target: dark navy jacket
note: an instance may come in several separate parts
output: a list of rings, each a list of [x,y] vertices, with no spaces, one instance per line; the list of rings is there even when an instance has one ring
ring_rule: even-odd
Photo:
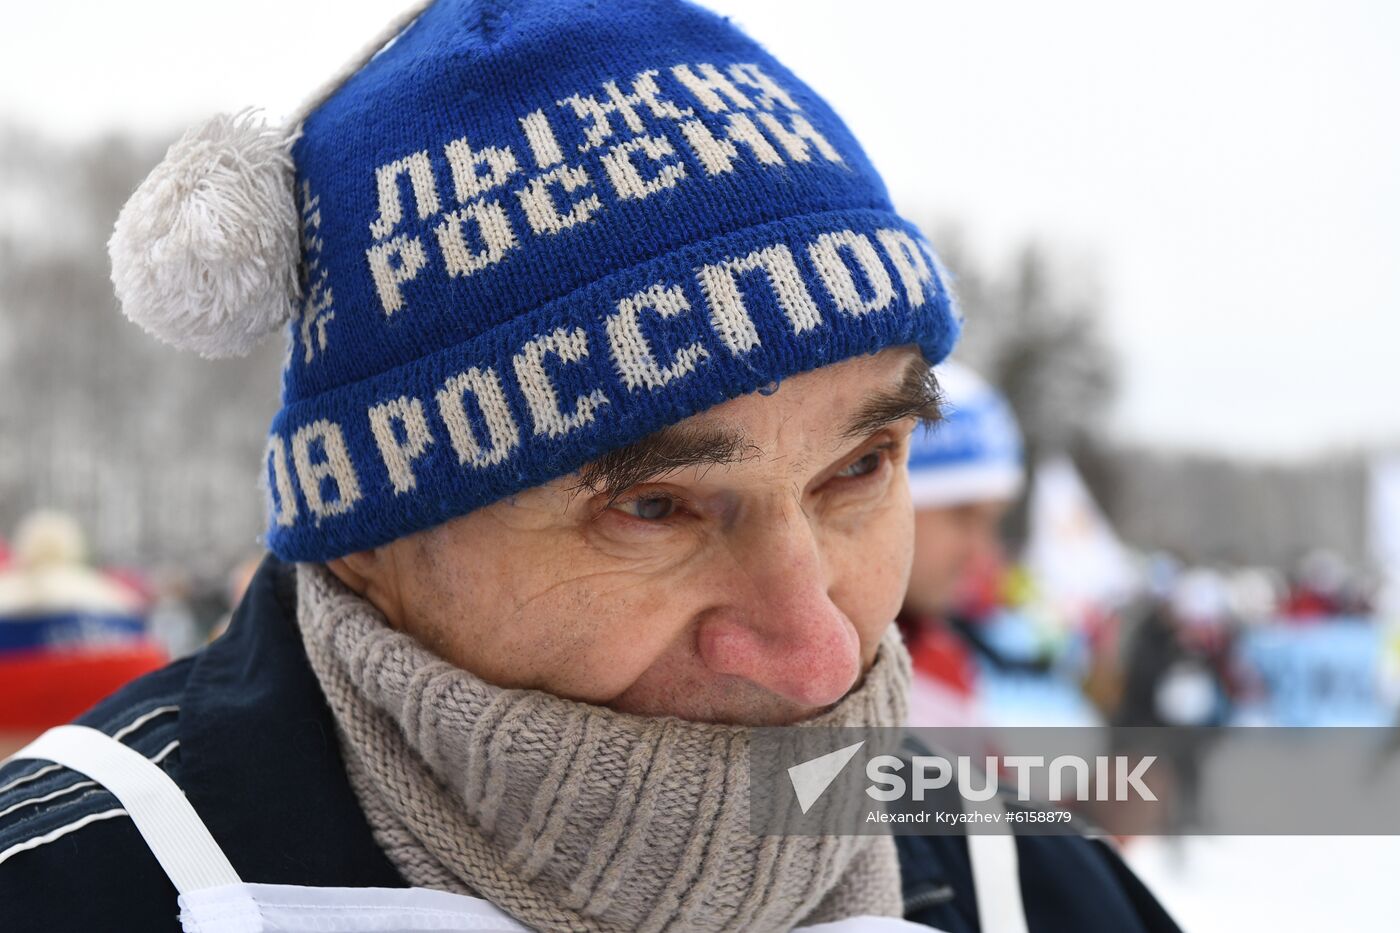
[[[330,713],[306,659],[296,624],[293,568],[269,556],[260,569],[227,634],[195,655],[134,682],[79,720],[116,737],[157,762],[179,785],[245,881],[321,886],[407,886],[377,846],[344,773]],[[0,768],[0,931],[58,933],[108,931],[178,931],[176,891],[113,796],[70,770],[38,761],[13,761]],[[1178,929],[1146,890],[1108,847],[1079,837],[1019,837],[1022,890],[1032,932],[1127,933]],[[952,933],[979,931],[964,838],[931,836],[898,838],[907,917]]]

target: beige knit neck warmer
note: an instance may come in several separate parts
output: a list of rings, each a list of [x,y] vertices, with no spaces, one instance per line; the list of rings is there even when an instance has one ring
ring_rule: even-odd
[[[390,628],[380,613],[318,564],[298,567],[298,619],[310,660],[335,716],[351,782],[380,845],[409,883],[484,897],[525,924],[542,931],[776,930],[863,914],[901,915],[897,854],[890,836],[757,836],[748,831],[747,770],[748,729],[634,716],[529,690],[497,688],[435,656],[411,638]],[[824,725],[897,725],[903,722],[909,678],[909,658],[892,627],[862,685],[817,722]]]

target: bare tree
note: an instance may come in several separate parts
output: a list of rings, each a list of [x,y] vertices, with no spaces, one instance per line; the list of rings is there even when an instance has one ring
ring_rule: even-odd
[[[248,359],[211,364],[156,343],[122,317],[112,294],[105,244],[120,206],[161,154],[163,145],[113,136],[78,146],[61,146],[13,127],[0,130],[0,361],[4,374],[0,417],[0,535],[8,531],[32,508],[46,506],[72,511],[88,530],[101,560],[138,563],[167,560],[221,567],[255,547],[263,515],[255,485],[263,433],[274,409],[279,378],[279,348],[272,347]]]

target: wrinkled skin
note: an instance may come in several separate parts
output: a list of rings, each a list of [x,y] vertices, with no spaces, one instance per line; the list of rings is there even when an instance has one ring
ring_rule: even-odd
[[[740,463],[683,468],[629,489],[609,507],[607,495],[577,489],[579,474],[559,478],[431,529],[331,562],[332,572],[371,601],[396,628],[410,633],[443,658],[498,686],[530,688],[631,713],[740,724],[784,724],[808,718],[836,703],[858,683],[902,602],[912,557],[912,518],[905,465],[914,416],[862,437],[842,437],[841,426],[870,394],[895,385],[915,348],[897,347],[785,379],[776,393],[743,395],[685,420],[684,424],[722,424],[747,431],[752,444]]]

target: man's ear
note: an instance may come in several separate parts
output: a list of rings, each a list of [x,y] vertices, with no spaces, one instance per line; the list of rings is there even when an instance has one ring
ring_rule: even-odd
[[[370,549],[332,559],[326,563],[327,568],[351,590],[362,596],[381,575],[383,558],[378,549]]]
[[[400,629],[405,616],[400,586],[402,582],[397,576],[392,544],[351,554],[325,562],[327,568],[350,589],[381,612],[392,627]]]

